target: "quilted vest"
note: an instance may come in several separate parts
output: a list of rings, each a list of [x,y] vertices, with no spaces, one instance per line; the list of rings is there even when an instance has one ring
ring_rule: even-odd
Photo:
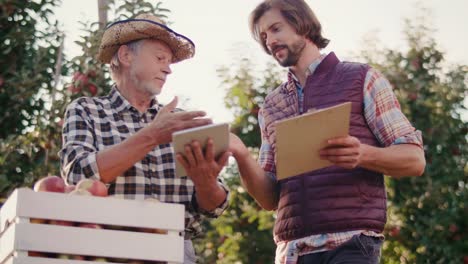
[[[277,218],[274,229],[275,237],[280,241],[288,241],[316,234],[322,234],[358,230],[370,230],[382,233],[386,220],[386,197],[383,174],[359,167],[351,170],[336,166],[332,166],[292,177],[279,182],[280,190],[280,198],[277,211]],[[379,143],[366,123],[363,106],[363,86],[369,66],[364,64],[345,62],[340,62],[334,53],[330,53],[322,61],[314,72],[308,76],[304,89],[304,112],[311,108],[319,109],[346,102],[352,102],[352,107],[350,119],[350,135],[356,137],[364,144],[380,147]],[[283,84],[267,96],[262,110],[269,142],[274,150],[276,146],[275,130],[274,123],[280,119],[299,115],[297,101],[297,93],[295,89],[287,89],[287,85]]]

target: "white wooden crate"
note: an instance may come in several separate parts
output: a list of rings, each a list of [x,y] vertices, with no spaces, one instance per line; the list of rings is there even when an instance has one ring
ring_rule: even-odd
[[[88,264],[101,262],[56,259],[35,257],[28,257],[28,251],[45,252],[63,254],[156,261],[162,261],[172,263],[182,263],[184,254],[184,242],[180,232],[184,230],[184,206],[179,204],[155,203],[146,201],[126,200],[109,197],[79,196],[59,193],[35,192],[25,187],[14,191],[0,210],[0,264],[34,264],[39,263],[62,264],[68,263],[75,264]],[[96,229],[81,227],[31,223],[29,219],[33,218],[98,224],[125,227],[145,228],[165,230],[168,234],[158,234],[106,229]]]

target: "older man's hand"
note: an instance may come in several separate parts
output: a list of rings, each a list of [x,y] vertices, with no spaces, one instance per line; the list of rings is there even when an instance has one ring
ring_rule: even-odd
[[[191,111],[173,112],[177,105],[177,97],[175,97],[170,103],[161,108],[154,120],[146,127],[144,128],[151,140],[155,145],[166,144],[172,141],[172,134],[177,131],[191,128],[211,124],[212,120],[209,118],[202,118],[207,114],[203,111]]]
[[[227,163],[228,159],[231,154],[230,152],[224,152],[217,160],[214,151],[214,144],[212,139],[208,139],[205,151],[205,154],[199,141],[194,141],[185,146],[185,153],[177,153],[177,158],[184,168],[187,173],[188,177],[190,177],[194,183],[197,190],[201,190],[205,189],[214,188],[217,186],[217,178],[221,170]]]

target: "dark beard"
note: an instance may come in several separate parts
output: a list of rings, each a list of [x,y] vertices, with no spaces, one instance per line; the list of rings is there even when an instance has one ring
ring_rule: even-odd
[[[300,40],[295,43],[293,43],[291,47],[287,46],[287,52],[288,50],[287,57],[282,61],[281,61],[277,58],[275,56],[275,58],[281,66],[285,67],[289,67],[294,66],[296,65],[301,55],[304,48],[305,48],[306,44],[305,40]]]

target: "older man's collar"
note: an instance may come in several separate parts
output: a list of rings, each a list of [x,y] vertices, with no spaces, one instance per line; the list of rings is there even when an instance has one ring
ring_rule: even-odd
[[[121,94],[116,85],[113,85],[109,96],[110,97],[110,101],[114,109],[119,113],[126,111],[133,111],[138,112],[138,110],[130,104],[130,102]],[[150,102],[150,105],[147,111],[156,113],[160,109],[160,105],[157,100],[155,96]]]

